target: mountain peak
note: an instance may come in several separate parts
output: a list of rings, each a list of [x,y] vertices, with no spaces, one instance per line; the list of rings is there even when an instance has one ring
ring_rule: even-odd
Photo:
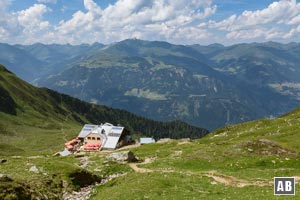
[[[222,48],[224,47],[224,45],[219,43],[214,43],[207,46],[209,47]]]

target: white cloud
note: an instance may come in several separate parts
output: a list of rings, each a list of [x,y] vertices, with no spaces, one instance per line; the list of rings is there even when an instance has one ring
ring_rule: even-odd
[[[37,2],[42,3],[51,3],[56,4],[57,2],[57,0],[37,0]]]
[[[50,10],[44,5],[42,4],[34,4],[33,6],[25,10],[24,10],[17,12],[18,22],[19,20],[20,25],[27,29],[37,28],[42,29],[48,26],[50,24],[46,21],[42,21],[43,14]]]
[[[300,24],[300,14],[299,14],[293,18],[288,22],[286,23],[289,25]]]
[[[212,1],[202,0],[184,1],[186,0],[155,0],[151,1],[147,0],[120,0],[113,4],[102,10],[93,0],[84,0],[84,6],[87,12],[77,11],[69,21],[61,21],[56,28],[60,36],[69,42],[73,43],[84,42],[90,42],[99,41],[109,43],[118,40],[135,37],[145,39],[160,39],[179,42],[185,38],[184,34],[176,33],[177,29],[181,31],[191,29],[191,23],[197,24],[202,20],[215,13],[217,8],[215,5],[212,5]],[[199,38],[198,31],[190,31],[189,35],[194,34],[194,38]],[[205,32],[201,30],[202,36]],[[67,37],[67,35],[72,35],[72,37]]]
[[[291,29],[288,33],[283,36],[284,39],[289,39],[293,37],[298,36],[299,38],[300,32],[300,24],[298,27],[294,28]]]
[[[8,38],[9,36],[9,34],[6,29],[5,29],[1,27],[0,28],[0,39],[4,39],[4,40]]]
[[[239,38],[240,39],[249,40],[257,38],[266,38],[267,40],[271,40],[278,37],[279,35],[280,37],[282,33],[279,32],[274,29],[269,29],[271,30],[264,28],[258,28],[256,29],[245,30],[233,31],[230,32],[225,36],[229,39],[235,39]]]
[[[7,9],[11,3],[11,0],[1,0],[0,3],[0,10],[2,11]]]
[[[266,40],[278,39],[286,37],[286,29],[289,29],[288,26],[300,23],[300,4],[295,0],[280,0],[282,1],[274,2],[266,8],[261,10],[251,11],[244,11],[240,16],[233,15],[223,20],[218,22],[214,21],[210,21],[208,27],[211,29],[228,32],[226,35],[228,39],[237,39],[235,40],[244,39],[255,39],[260,38]]]
[[[1,0],[0,3],[0,26],[4,24],[8,15],[7,12],[7,10],[11,3],[11,0]]]
[[[4,0],[0,1],[0,41],[10,41],[11,37],[14,37],[17,29],[17,24],[15,18],[8,11],[9,5],[10,7],[11,1],[9,0]]]
[[[35,4],[27,9],[16,12],[9,13],[7,10],[10,0],[3,4],[4,0],[0,4],[1,5],[6,5],[7,7],[2,7],[2,11],[4,11],[0,13],[0,41],[3,41],[11,43],[27,43],[42,42],[43,37],[46,32],[50,26],[50,22],[43,20],[43,15],[51,10],[46,6],[42,4]]]
[[[48,28],[49,28],[50,24],[48,21],[43,20],[43,15],[51,10],[46,6],[42,4],[34,4],[33,6],[25,10],[20,11],[14,14],[17,18],[19,25],[23,28],[22,33],[23,38],[24,36],[24,41],[27,43],[36,42],[39,37],[43,35]]]
[[[36,0],[41,4],[35,4],[28,8],[17,12],[9,12],[9,7],[13,0],[1,0],[0,5],[0,41],[12,43],[32,43],[36,42],[51,43],[71,43],[73,44],[98,42],[109,43],[129,38],[137,38],[149,40],[164,40],[175,43],[209,43],[218,42],[227,44],[241,42],[275,40],[285,40],[300,39],[300,4],[295,0],[280,0],[272,3],[264,9],[249,11],[246,10],[240,14],[234,14],[224,19],[217,21],[211,20],[211,16],[217,13],[217,7],[214,3],[214,0],[193,0],[189,1],[183,0],[117,0],[115,3],[103,8],[96,4],[94,0],[82,0],[84,6],[82,10],[76,10],[69,19],[63,19],[58,23],[52,24],[44,18],[45,14],[52,11],[46,5],[40,3],[57,3],[57,0]]]
[[[204,29],[200,29],[196,27],[185,27],[178,29],[174,34],[174,36],[172,40],[175,42],[195,44],[199,42],[200,41],[209,40],[209,39],[212,35],[208,31]]]
[[[296,21],[295,17],[299,17],[300,13],[300,3],[298,3],[294,0],[289,1],[287,0],[280,0],[282,1],[272,3],[266,8],[262,10],[252,11],[245,11],[239,16],[234,15],[222,21],[218,22],[212,22],[210,26],[218,28],[222,30],[238,30],[247,27],[255,26],[260,25],[264,25],[270,23],[275,24],[273,25],[280,24],[289,24],[292,20]]]

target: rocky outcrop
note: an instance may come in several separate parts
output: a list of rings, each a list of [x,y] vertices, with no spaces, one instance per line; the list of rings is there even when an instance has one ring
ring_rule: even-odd
[[[10,182],[14,180],[12,179],[7,175],[5,174],[0,174],[0,182]]]
[[[258,140],[245,142],[247,143],[243,146],[245,146],[248,152],[255,153],[263,155],[270,155],[285,156],[289,155],[294,156],[299,156],[300,154],[300,152],[294,151],[281,146],[277,143],[271,140],[265,139],[260,139]]]
[[[101,182],[81,188],[79,191],[74,191],[71,193],[65,192],[62,199],[65,200],[88,200],[90,197],[94,187],[98,186],[103,185],[112,180],[113,179],[126,175],[127,174],[113,174],[107,177],[102,179]]]
[[[121,151],[123,152],[118,152],[112,153],[107,156],[107,159],[111,161],[122,162],[134,162],[138,161],[138,160],[133,153],[134,152],[128,151]]]
[[[34,165],[30,167],[29,171],[35,173],[39,173],[40,172],[38,168]]]

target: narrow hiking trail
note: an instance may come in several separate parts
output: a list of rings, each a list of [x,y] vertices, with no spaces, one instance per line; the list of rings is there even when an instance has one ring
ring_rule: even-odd
[[[152,169],[144,168],[140,167],[140,165],[144,165],[152,163],[156,158],[147,158],[143,161],[145,162],[137,163],[129,163],[128,165],[137,173],[151,173],[155,172],[170,173],[178,173],[187,175],[191,176],[192,175],[198,175],[208,177],[213,179],[214,180],[210,183],[213,184],[223,184],[227,186],[236,187],[243,188],[241,187],[252,186],[263,187],[268,186],[272,186],[273,184],[273,179],[272,181],[265,179],[259,179],[251,180],[241,179],[231,176],[225,175],[213,170],[209,171],[198,172],[184,171],[169,170],[161,169]],[[297,177],[300,181],[300,176],[299,178]]]
[[[224,175],[219,173],[216,171],[210,171],[203,173],[204,176],[212,178],[216,183],[220,183],[225,185],[234,187],[238,187],[255,186],[261,187],[268,186],[272,186],[273,182],[274,181],[262,180],[251,180],[241,179],[231,176]]]
[[[143,165],[152,163],[155,159],[156,158],[146,158],[144,162],[140,163],[129,163],[129,165],[135,172],[140,173],[145,173],[154,172],[153,170],[145,168],[141,168],[136,165]]]

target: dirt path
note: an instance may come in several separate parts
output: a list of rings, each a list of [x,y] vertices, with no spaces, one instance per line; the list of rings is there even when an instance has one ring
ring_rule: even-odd
[[[296,182],[300,182],[300,176],[291,176],[295,178],[295,182],[298,183]]]
[[[136,165],[143,165],[152,163],[155,159],[156,158],[146,158],[144,162],[140,163],[129,163],[129,165],[135,172],[140,173],[145,173],[154,172],[154,170],[149,169],[145,168],[141,168]]]
[[[261,187],[268,186],[272,186],[273,182],[272,181],[262,180],[256,180],[252,181],[243,179],[239,179],[235,177],[231,176],[222,175],[215,171],[210,171],[208,172],[203,174],[204,176],[212,178],[216,183],[220,183],[229,186],[236,187],[255,186]]]
[[[196,175],[205,176],[213,179],[214,180],[210,183],[213,184],[223,184],[227,186],[238,187],[240,188],[248,186],[259,186],[257,187],[271,186],[273,185],[273,181],[265,180],[258,180],[260,179],[252,180],[240,179],[235,177],[221,174],[219,172],[215,171],[200,172],[180,171],[171,170],[155,169],[150,169],[139,167],[139,165],[143,165],[151,163],[156,159],[154,158],[146,158],[144,162],[140,163],[129,163],[129,165],[135,172],[140,173],[162,172],[165,173],[177,173],[189,175]],[[299,179],[300,181],[300,177],[296,177]]]

